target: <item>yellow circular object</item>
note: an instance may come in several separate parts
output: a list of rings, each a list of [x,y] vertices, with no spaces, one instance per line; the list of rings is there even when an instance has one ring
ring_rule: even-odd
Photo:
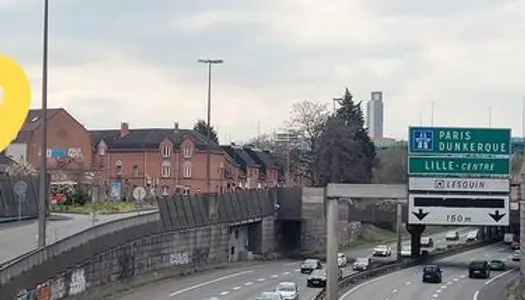
[[[4,150],[16,137],[23,125],[29,111],[30,105],[31,90],[29,80],[21,66],[6,56],[0,55],[0,86],[3,90],[3,101],[0,101],[0,151]]]

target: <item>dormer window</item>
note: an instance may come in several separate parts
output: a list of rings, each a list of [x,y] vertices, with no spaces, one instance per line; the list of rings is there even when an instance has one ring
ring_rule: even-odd
[[[183,150],[183,154],[184,158],[191,158],[191,157],[193,153],[193,148],[189,147],[184,147]]]
[[[171,155],[171,147],[168,145],[164,145],[164,147],[163,145],[161,149],[162,157],[165,158],[169,158]]]
[[[39,117],[40,116],[36,116],[32,118],[31,121],[31,122],[35,123],[34,122],[38,121]]]
[[[115,164],[115,171],[117,175],[122,175],[123,164],[121,160],[117,160],[117,162]]]

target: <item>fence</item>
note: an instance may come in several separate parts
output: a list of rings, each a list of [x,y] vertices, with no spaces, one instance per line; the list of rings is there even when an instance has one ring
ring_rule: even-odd
[[[22,218],[33,218],[37,216],[38,212],[38,176],[16,176],[5,174],[0,174],[0,221],[7,219],[18,218],[18,204],[21,200],[22,210]],[[22,189],[16,190],[15,187],[19,182],[23,182]]]

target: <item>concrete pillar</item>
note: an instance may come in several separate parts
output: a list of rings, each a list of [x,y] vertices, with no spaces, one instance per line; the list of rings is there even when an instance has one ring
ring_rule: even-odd
[[[326,300],[338,300],[338,266],[337,262],[338,242],[338,234],[337,230],[339,222],[338,217],[338,199],[326,199],[327,205],[327,251],[326,255],[327,259],[327,296]]]
[[[420,256],[421,250],[421,245],[420,241],[422,233],[424,232],[425,226],[426,225],[408,225],[407,223],[407,230],[411,235],[411,256],[412,258],[416,258]]]

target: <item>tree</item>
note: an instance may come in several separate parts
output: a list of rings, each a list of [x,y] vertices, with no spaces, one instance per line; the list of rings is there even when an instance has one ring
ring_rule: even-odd
[[[407,175],[407,160],[408,154],[406,148],[397,147],[396,148],[392,148],[378,151],[378,160],[379,162],[377,167],[375,176],[378,183],[383,184],[404,184],[408,182]]]
[[[204,120],[200,119],[194,124],[193,130],[197,131],[198,132],[204,136],[207,136],[208,132],[208,126],[206,122]],[[211,130],[210,135],[211,141],[215,142],[215,143],[219,144],[219,141],[217,133],[213,127],[212,125],[210,128]]]
[[[252,145],[256,148],[263,150],[268,150],[273,151],[277,150],[276,148],[276,144],[274,140],[271,135],[267,134],[263,134],[251,139],[247,144]]]

